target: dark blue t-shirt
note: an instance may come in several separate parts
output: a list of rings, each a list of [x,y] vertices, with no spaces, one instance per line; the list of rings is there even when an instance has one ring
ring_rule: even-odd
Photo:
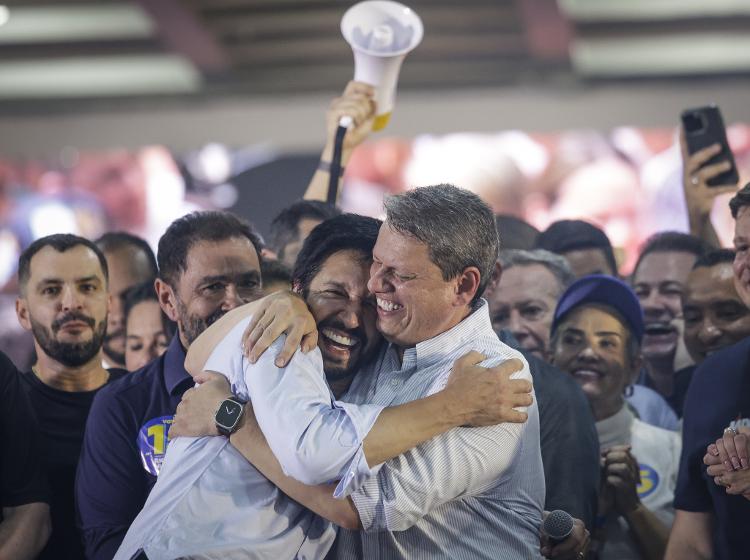
[[[169,428],[183,393],[192,386],[192,379],[184,368],[185,352],[176,334],[163,355],[137,371],[101,390],[94,400],[89,416],[76,478],[76,505],[87,558],[100,560],[111,559],[119,547],[130,525],[142,508],[153,486],[166,451]]]
[[[87,418],[96,394],[106,386],[96,390],[76,392],[64,391],[45,384],[32,371],[19,375],[20,384],[26,392],[39,424],[41,447],[40,460],[46,472],[51,492],[50,511],[52,530],[49,540],[37,560],[77,560],[83,557],[83,550],[75,522],[74,494],[73,490],[77,464],[81,450]],[[128,373],[123,370],[110,369],[107,384],[112,383]]]
[[[740,496],[730,496],[707,475],[703,459],[708,445],[720,437],[726,427],[750,426],[750,337],[707,358],[695,371],[688,391],[684,409],[683,444],[679,475],[675,495],[675,509],[693,512],[713,512],[715,517],[714,530],[714,552],[716,560],[743,559],[748,558],[747,545],[747,529],[750,525],[750,501]]]

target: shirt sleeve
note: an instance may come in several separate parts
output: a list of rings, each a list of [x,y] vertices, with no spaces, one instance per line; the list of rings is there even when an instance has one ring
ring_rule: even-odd
[[[14,507],[37,502],[49,503],[49,488],[40,460],[40,441],[38,424],[27,396],[20,384],[19,373],[9,359],[0,353],[0,431],[3,443],[0,468],[0,507]]]
[[[335,401],[325,379],[321,354],[317,348],[306,354],[298,350],[285,368],[275,367],[274,359],[284,345],[285,337],[281,337],[253,364],[246,360],[241,351],[241,337],[249,318],[238,325],[216,346],[204,368],[227,375],[235,390],[246,386],[259,425],[285,474],[305,484],[314,485],[344,478],[361,481],[374,472],[367,464],[364,454],[363,442],[384,407],[375,405],[354,405]]]
[[[126,423],[130,415],[116,396],[105,388],[98,393],[94,399],[87,421],[82,450],[77,469],[75,490],[79,527],[81,529],[87,560],[109,560],[113,558],[129,527],[145,503],[148,493],[146,477],[135,449],[135,430]]]
[[[529,419],[525,424],[508,423],[482,428],[456,428],[434,438],[383,464],[377,475],[367,479],[360,488],[350,495],[359,515],[363,530],[367,532],[384,531],[401,531],[410,528],[431,511],[448,502],[461,497],[480,495],[497,485],[500,478],[509,473],[517,466],[525,435],[531,430],[539,431],[537,404],[528,407]],[[347,491],[340,486],[336,491],[339,496]],[[526,365],[523,378],[531,379]]]

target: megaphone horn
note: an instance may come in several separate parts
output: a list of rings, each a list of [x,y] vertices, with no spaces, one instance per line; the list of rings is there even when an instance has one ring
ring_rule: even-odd
[[[423,25],[418,15],[408,7],[397,2],[384,0],[368,0],[359,3],[348,9],[341,21],[342,34],[353,50],[355,62],[355,71],[354,80],[370,84],[375,87],[375,99],[377,110],[373,130],[383,129],[388,123],[394,104],[399,72],[405,56],[419,44],[423,37]]]

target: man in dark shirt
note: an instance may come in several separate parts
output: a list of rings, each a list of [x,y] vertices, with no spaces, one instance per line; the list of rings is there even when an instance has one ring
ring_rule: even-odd
[[[101,387],[125,373],[105,370],[102,366],[101,349],[107,322],[108,300],[108,270],[104,256],[93,243],[80,237],[66,234],[57,234],[38,239],[20,255],[18,271],[20,293],[16,307],[18,319],[22,326],[33,333],[37,360],[31,371],[19,377],[40,423],[42,447],[40,456],[48,474],[51,487],[52,535],[40,558],[70,559],[83,558],[83,551],[74,520],[73,484],[87,415],[95,394]]]
[[[0,558],[11,558],[21,560],[35,558],[49,538],[50,528],[48,487],[42,466],[39,462],[39,441],[38,426],[27,397],[20,385],[18,372],[13,364],[4,354],[0,353],[0,434],[2,445],[0,449],[0,516]]]
[[[230,214],[218,212],[202,212],[188,215],[175,221],[160,239],[158,250],[159,277],[156,284],[160,305],[169,318],[177,323],[178,331],[164,355],[101,392],[94,401],[88,423],[76,481],[76,500],[87,557],[105,560],[113,557],[133,520],[142,508],[157,477],[168,443],[168,431],[181,396],[192,384],[192,379],[184,368],[185,353],[191,342],[212,323],[230,310],[262,295],[259,257],[262,247],[258,237],[247,224]]]
[[[595,517],[599,484],[599,442],[589,404],[580,388],[572,378],[541,358],[547,355],[550,328],[557,300],[574,277],[563,257],[542,250],[526,251],[508,250],[502,252],[491,283],[486,292],[493,327],[503,342],[523,353],[529,364],[538,402],[540,421],[540,445],[546,485],[545,510],[561,509],[582,520],[587,527],[592,528]]]
[[[557,368],[523,349],[508,331],[500,331],[498,335],[501,341],[522,353],[528,362],[535,389],[540,418],[540,445],[545,478],[545,510],[550,511],[558,509],[566,511],[575,518],[582,520],[588,529],[593,527],[596,513],[599,485],[599,442],[592,413],[586,397],[573,379]]]
[[[741,496],[727,495],[724,487],[717,486],[707,472],[703,460],[707,446],[721,437],[726,428],[750,427],[750,339],[746,339],[710,355],[696,369],[685,399],[682,452],[674,504],[676,513],[665,558],[669,560],[700,560],[704,558],[723,560],[747,558],[747,528],[750,521],[750,502]],[[735,219],[735,258],[733,264],[735,289],[746,307],[750,308],[750,184],[742,188],[730,202],[730,208]]]

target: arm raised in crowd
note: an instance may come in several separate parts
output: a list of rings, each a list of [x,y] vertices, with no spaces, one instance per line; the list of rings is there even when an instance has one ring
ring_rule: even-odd
[[[329,182],[329,172],[325,169],[331,163],[334,149],[334,140],[339,121],[342,116],[349,116],[353,119],[353,123],[344,137],[342,149],[341,162],[342,169],[346,166],[355,148],[364,141],[371,132],[375,115],[374,88],[366,83],[351,81],[347,85],[341,97],[334,99],[331,104],[326,116],[327,128],[326,144],[320,159],[321,164],[315,173],[304,195],[305,199],[326,201]]]
[[[721,194],[734,193],[737,189],[737,185],[708,186],[708,181],[730,169],[731,165],[729,161],[725,161],[710,165],[705,165],[709,160],[721,151],[721,145],[717,143],[702,149],[693,154],[689,153],[684,131],[680,129],[680,142],[683,165],[683,190],[687,206],[690,230],[691,234],[702,239],[714,247],[722,246],[711,221],[711,213],[715,199]]]

